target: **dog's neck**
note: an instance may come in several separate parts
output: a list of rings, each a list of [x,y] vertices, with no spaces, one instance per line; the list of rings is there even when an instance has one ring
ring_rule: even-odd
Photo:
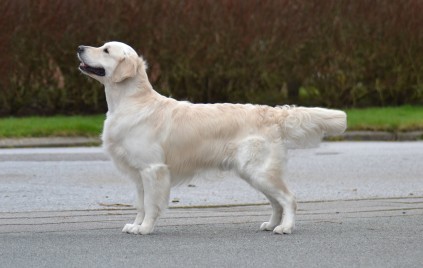
[[[142,70],[138,70],[136,77],[129,78],[123,81],[118,83],[114,83],[110,82],[105,84],[105,91],[108,108],[108,114],[114,113],[119,107],[123,103],[129,98],[136,96],[146,97],[150,95],[159,95],[153,88],[149,81],[145,70],[141,69]]]

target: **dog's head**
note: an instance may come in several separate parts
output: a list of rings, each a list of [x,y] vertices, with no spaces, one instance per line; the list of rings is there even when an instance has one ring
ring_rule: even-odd
[[[109,42],[100,47],[79,46],[77,52],[78,57],[81,62],[79,66],[79,70],[104,84],[107,83],[118,83],[135,76],[137,72],[139,60],[138,54],[129,46],[120,42]]]

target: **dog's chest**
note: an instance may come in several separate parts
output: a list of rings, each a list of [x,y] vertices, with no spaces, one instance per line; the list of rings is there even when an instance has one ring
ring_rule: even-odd
[[[134,168],[141,169],[145,168],[154,163],[161,162],[163,157],[162,149],[156,141],[152,137],[149,126],[141,122],[137,122],[132,118],[126,118],[125,120],[109,117],[105,121],[102,135],[103,147],[115,163],[128,165]]]

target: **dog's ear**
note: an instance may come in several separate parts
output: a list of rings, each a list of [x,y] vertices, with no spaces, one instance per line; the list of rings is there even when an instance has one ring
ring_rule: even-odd
[[[118,64],[114,71],[113,75],[112,76],[112,80],[114,83],[118,83],[123,81],[128,78],[133,77],[136,75],[138,66],[138,59],[134,57],[125,56]]]

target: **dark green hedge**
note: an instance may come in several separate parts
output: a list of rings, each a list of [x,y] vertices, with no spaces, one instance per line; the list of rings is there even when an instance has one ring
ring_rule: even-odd
[[[250,102],[274,105],[281,104],[317,105],[335,107],[352,107],[409,104],[423,104],[423,1],[415,0],[203,0],[144,1],[128,0],[116,1],[108,0],[0,0],[0,115],[55,114],[86,114],[106,111],[102,85],[79,74],[75,48],[80,44],[97,46],[108,40],[118,40],[130,44],[149,61],[150,79],[155,88],[163,94],[196,102]]]

